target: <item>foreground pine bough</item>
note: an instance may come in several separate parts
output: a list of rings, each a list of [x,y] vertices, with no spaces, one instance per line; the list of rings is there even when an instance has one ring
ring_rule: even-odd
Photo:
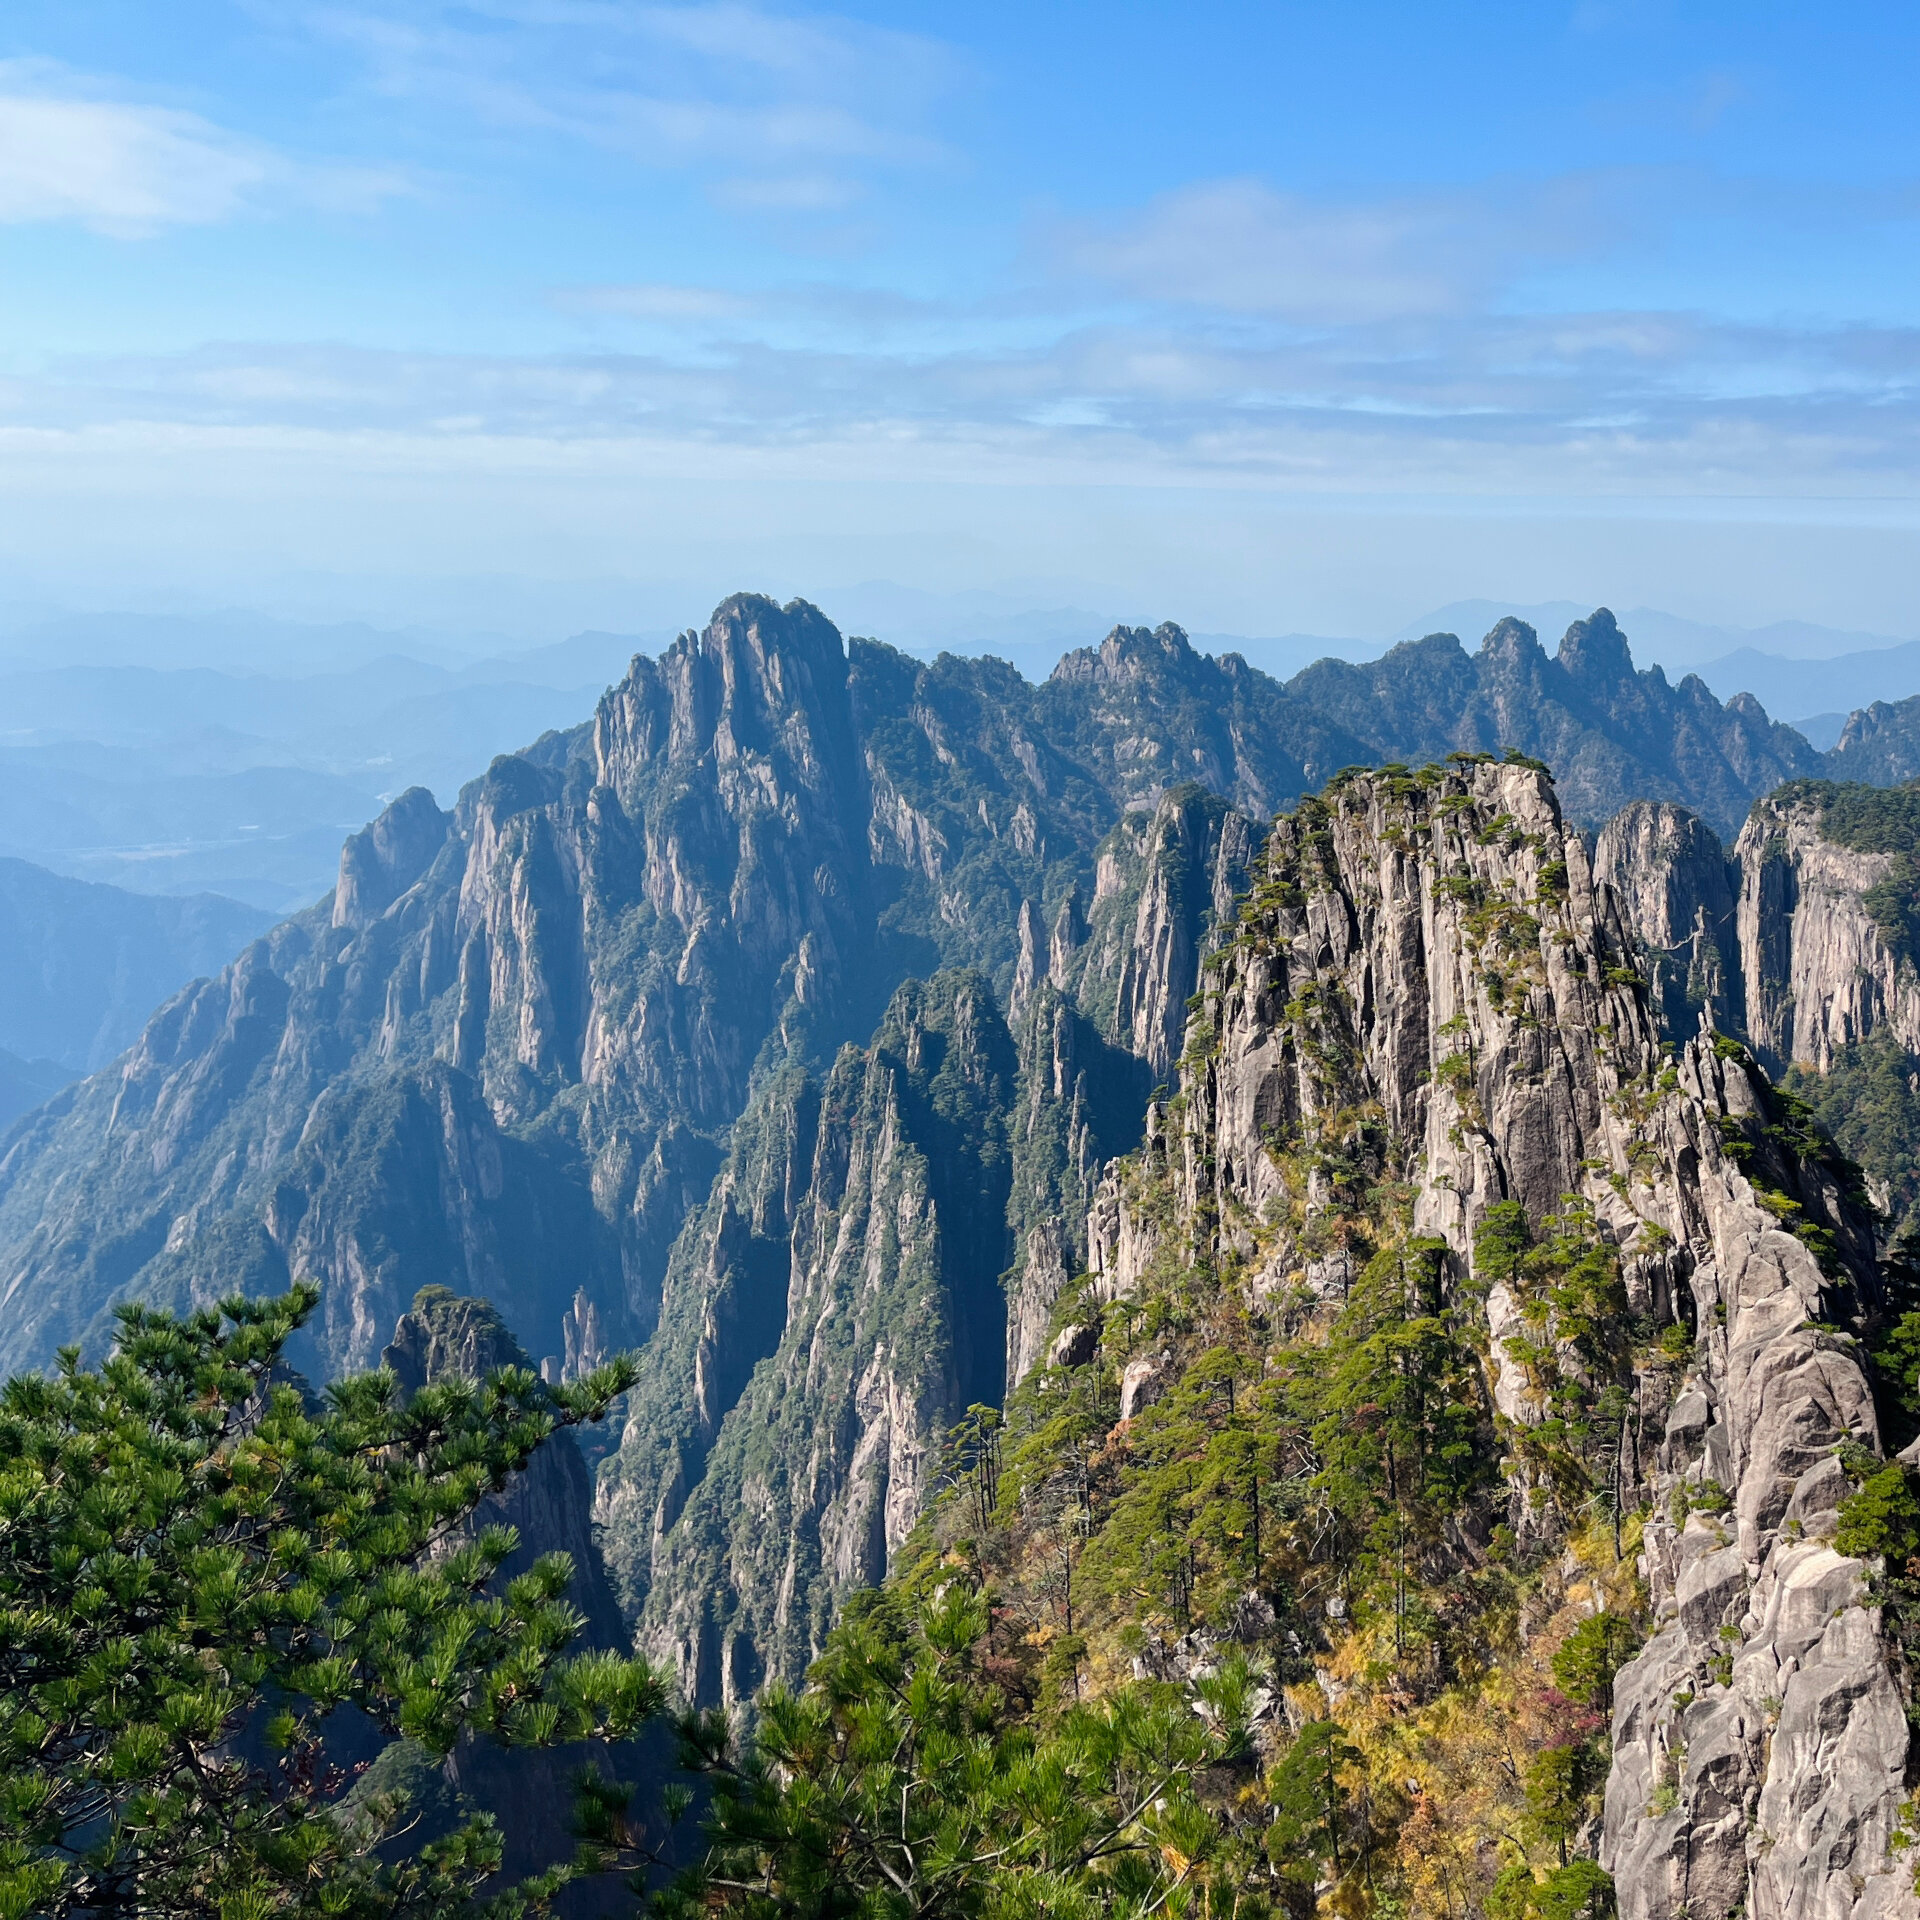
[[[328,1732],[353,1713],[440,1756],[475,1733],[510,1747],[624,1738],[660,1709],[665,1687],[644,1663],[607,1653],[567,1654],[580,1618],[565,1601],[570,1568],[553,1555],[495,1593],[489,1583],[515,1545],[506,1528],[461,1538],[460,1525],[558,1429],[603,1416],[632,1373],[622,1364],[555,1391],[521,1368],[499,1370],[482,1385],[443,1379],[403,1399],[390,1372],[341,1383],[316,1407],[277,1371],[283,1344],[317,1302],[312,1287],[266,1302],[233,1301],[185,1320],[125,1306],[115,1351],[96,1373],[66,1354],[56,1376],[14,1378],[0,1395],[0,1914],[447,1915],[465,1909],[502,1864],[498,1826],[479,1816],[427,1846],[405,1844],[405,1808],[388,1795],[341,1795],[353,1777],[331,1761]],[[503,1912],[543,1903],[567,1876],[557,1871],[497,1895]]]
[[[10,1381],[0,1406],[0,1914],[453,1916],[543,1911],[577,1874],[657,1867],[661,1832],[688,1809],[687,1790],[668,1788],[660,1821],[598,1767],[578,1776],[580,1850],[532,1879],[502,1880],[505,1835],[488,1815],[422,1841],[414,1804],[335,1763],[343,1712],[433,1756],[480,1735],[508,1748],[625,1739],[665,1706],[665,1686],[642,1661],[565,1651],[582,1623],[564,1599],[571,1569],[555,1554],[496,1591],[512,1530],[466,1531],[479,1506],[564,1427],[603,1415],[631,1368],[552,1393],[522,1367],[423,1381],[406,1394],[390,1370],[341,1384],[317,1407],[281,1375],[280,1352],[315,1298],[302,1288],[269,1303],[235,1300],[184,1321],[128,1306],[115,1350],[97,1373],[66,1357],[57,1377]],[[882,1595],[851,1612],[801,1697],[770,1691],[757,1734],[743,1744],[721,1715],[688,1713],[679,1722],[685,1767],[710,1783],[712,1811],[698,1864],[657,1896],[662,1913],[1122,1915],[1187,1912],[1223,1879],[1232,1832],[1202,1800],[1202,1782],[1246,1767],[1251,1664],[1232,1658],[1190,1689],[1135,1684],[1042,1728],[982,1659],[988,1609],[963,1580],[946,1580],[912,1617]],[[423,1300],[419,1317],[472,1321]]]

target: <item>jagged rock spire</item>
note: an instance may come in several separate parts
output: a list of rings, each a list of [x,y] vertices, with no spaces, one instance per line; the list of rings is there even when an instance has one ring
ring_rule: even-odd
[[[1044,977],[1041,962],[1041,954],[1045,936],[1037,906],[1029,899],[1022,902],[1018,920],[1019,952],[1009,996],[1010,1018],[1016,1023],[1021,1018],[1039,980]]]
[[[1069,891],[1056,917],[1049,945],[1048,979],[1057,988],[1064,989],[1068,986],[1076,953],[1086,940],[1088,931],[1081,905],[1079,888],[1076,883]]]

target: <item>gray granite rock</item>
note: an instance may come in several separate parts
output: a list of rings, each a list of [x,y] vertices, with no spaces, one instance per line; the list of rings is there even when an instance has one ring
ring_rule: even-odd
[[[1903,1797],[1908,1730],[1865,1570],[1827,1544],[1847,1482],[1834,1453],[1843,1440],[1878,1449],[1874,1406],[1853,1334],[1878,1285],[1872,1225],[1824,1166],[1786,1154],[1769,1133],[1772,1093],[1757,1065],[1697,1034],[1668,1062],[1661,1014],[1635,962],[1646,954],[1621,897],[1560,818],[1550,780],[1525,766],[1480,764],[1430,783],[1357,776],[1326,807],[1277,822],[1237,935],[1205,992],[1218,1045],[1182,1079],[1182,1102],[1150,1123],[1147,1152],[1174,1176],[1187,1220],[1217,1220],[1220,1249],[1246,1262],[1256,1293],[1321,1281],[1329,1255],[1309,1237],[1335,1197],[1310,1181],[1302,1205],[1267,1140],[1367,1102],[1395,1137],[1420,1143],[1413,1216],[1468,1269],[1478,1226],[1495,1203],[1518,1199],[1536,1222],[1577,1194],[1618,1247],[1636,1311],[1682,1321],[1695,1335],[1683,1379],[1654,1368],[1635,1380],[1644,1558],[1656,1633],[1618,1677],[1600,1857],[1615,1879],[1621,1920],[1833,1920],[1920,1915],[1920,1904],[1889,1846]],[[1111,1292],[1126,1293],[1167,1228],[1144,1217],[1123,1174],[1098,1198],[1089,1220],[1090,1264]],[[1495,1401],[1518,1424],[1544,1417],[1535,1388],[1503,1349],[1516,1309],[1496,1284],[1486,1303]],[[1652,813],[1635,828],[1644,842],[1686,842],[1684,823]],[[1832,1235],[1826,1261],[1780,1219],[1785,1215]],[[1607,862],[1619,876],[1633,836],[1617,836]],[[1642,920],[1656,875],[1638,879]],[[1516,1484],[1515,1526],[1532,1524]],[[1784,1018],[1762,992],[1760,1020]]]

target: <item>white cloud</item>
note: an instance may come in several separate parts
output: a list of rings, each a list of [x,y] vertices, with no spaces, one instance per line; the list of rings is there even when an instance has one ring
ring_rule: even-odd
[[[64,78],[40,63],[0,62],[0,222],[75,221],[112,234],[137,234],[172,225],[218,222],[240,211],[274,173],[272,157],[192,114],[171,109],[79,97],[64,90]]]
[[[357,212],[406,189],[398,176],[373,170],[307,165],[227,131],[188,111],[109,97],[106,89],[47,61],[0,61],[0,224],[72,221],[113,237],[140,237],[173,226],[214,224],[272,204],[298,203]]]
[[[437,0],[394,0],[385,6],[324,5],[306,16],[310,28],[358,52],[374,89],[395,97],[438,102],[493,126],[591,142],[641,161],[746,179],[776,174],[792,181],[785,210],[838,208],[854,189],[843,180],[823,194],[821,164],[910,169],[947,163],[951,151],[929,128],[938,105],[964,78],[960,59],[941,42],[828,15],[792,17],[738,4],[680,7],[515,3],[454,7]]]
[[[1369,200],[1314,200],[1247,179],[1200,183],[1159,197],[1130,218],[1102,225],[1062,225],[1042,239],[1060,269],[1096,279],[1138,298],[1285,318],[1305,324],[1346,324],[1457,313],[1477,304],[1519,263],[1589,246],[1604,230],[1598,216],[1608,183],[1597,176],[1517,189],[1495,185],[1468,192],[1413,194]]]
[[[489,357],[308,347],[218,347],[178,356],[79,359],[15,381],[0,399],[0,433],[238,434],[307,447],[372,437],[435,460],[510,458],[515,445],[533,462],[660,457],[799,481],[859,465],[907,479],[917,472],[1039,483],[1101,476],[1172,485],[1258,484],[1292,491],[1556,495],[1595,498],[1651,493],[1920,498],[1912,330],[1745,329],[1665,314],[1448,319],[1307,337],[1107,322],[1068,328],[1031,347],[771,343],[752,334],[781,324],[780,298],[648,285],[573,296],[602,310],[673,322],[691,350]]]
[[[744,296],[714,288],[656,283],[570,289],[557,298],[557,304],[568,310],[622,316],[641,320],[688,323],[737,318],[752,311],[754,303]]]

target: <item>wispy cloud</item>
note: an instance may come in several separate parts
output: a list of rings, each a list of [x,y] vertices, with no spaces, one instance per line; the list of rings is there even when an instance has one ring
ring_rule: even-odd
[[[1292,319],[1307,324],[1346,324],[1462,312],[1480,302],[1519,265],[1592,247],[1611,229],[1609,181],[1596,176],[1541,183],[1491,183],[1470,191],[1316,200],[1246,179],[1199,183],[1159,197],[1131,215],[1103,223],[1059,223],[1041,241],[1059,270],[1105,282],[1137,298]]]
[[[455,7],[432,0],[398,0],[397,5],[324,5],[305,14],[308,27],[359,54],[369,86],[392,97],[435,102],[495,128],[586,142],[650,165],[684,169],[712,178],[719,203],[742,211],[837,212],[858,197],[863,174],[952,163],[956,152],[933,131],[938,109],[965,79],[964,62],[940,41],[827,15],[789,16],[746,5],[500,4]]]
[[[114,234],[139,234],[169,225],[210,223],[233,216],[261,189],[273,171],[274,157],[188,112],[86,97],[76,79],[44,62],[0,62],[0,220],[15,222],[71,220]]]
[[[740,294],[714,288],[660,283],[637,284],[570,289],[556,297],[556,304],[574,312],[618,316],[645,321],[679,324],[704,323],[747,316],[754,310],[754,301]]]
[[[1399,323],[1339,339],[1231,340],[1143,324],[1082,325],[1029,350],[918,352],[704,344],[694,353],[599,353],[517,359],[316,349],[218,347],[183,356],[72,361],[0,398],[0,430],[115,431],[390,439],[432,462],[499,458],[515,444],[540,461],[656,448],[740,461],[740,472],[832,471],[857,460],[871,473],[968,473],[1011,481],[1074,475],[1170,484],[1251,483],[1307,492],[1628,494],[1920,495],[1919,335],[1909,329],[1806,331],[1730,327],[1678,316],[1600,314],[1438,322],[1416,343]],[[687,289],[655,289],[625,297],[670,314]]]
[[[141,237],[169,227],[215,223],[287,200],[343,208],[361,207],[405,189],[398,175],[304,163],[180,109],[119,99],[100,83],[45,61],[0,60],[0,223],[71,221],[113,237]]]

